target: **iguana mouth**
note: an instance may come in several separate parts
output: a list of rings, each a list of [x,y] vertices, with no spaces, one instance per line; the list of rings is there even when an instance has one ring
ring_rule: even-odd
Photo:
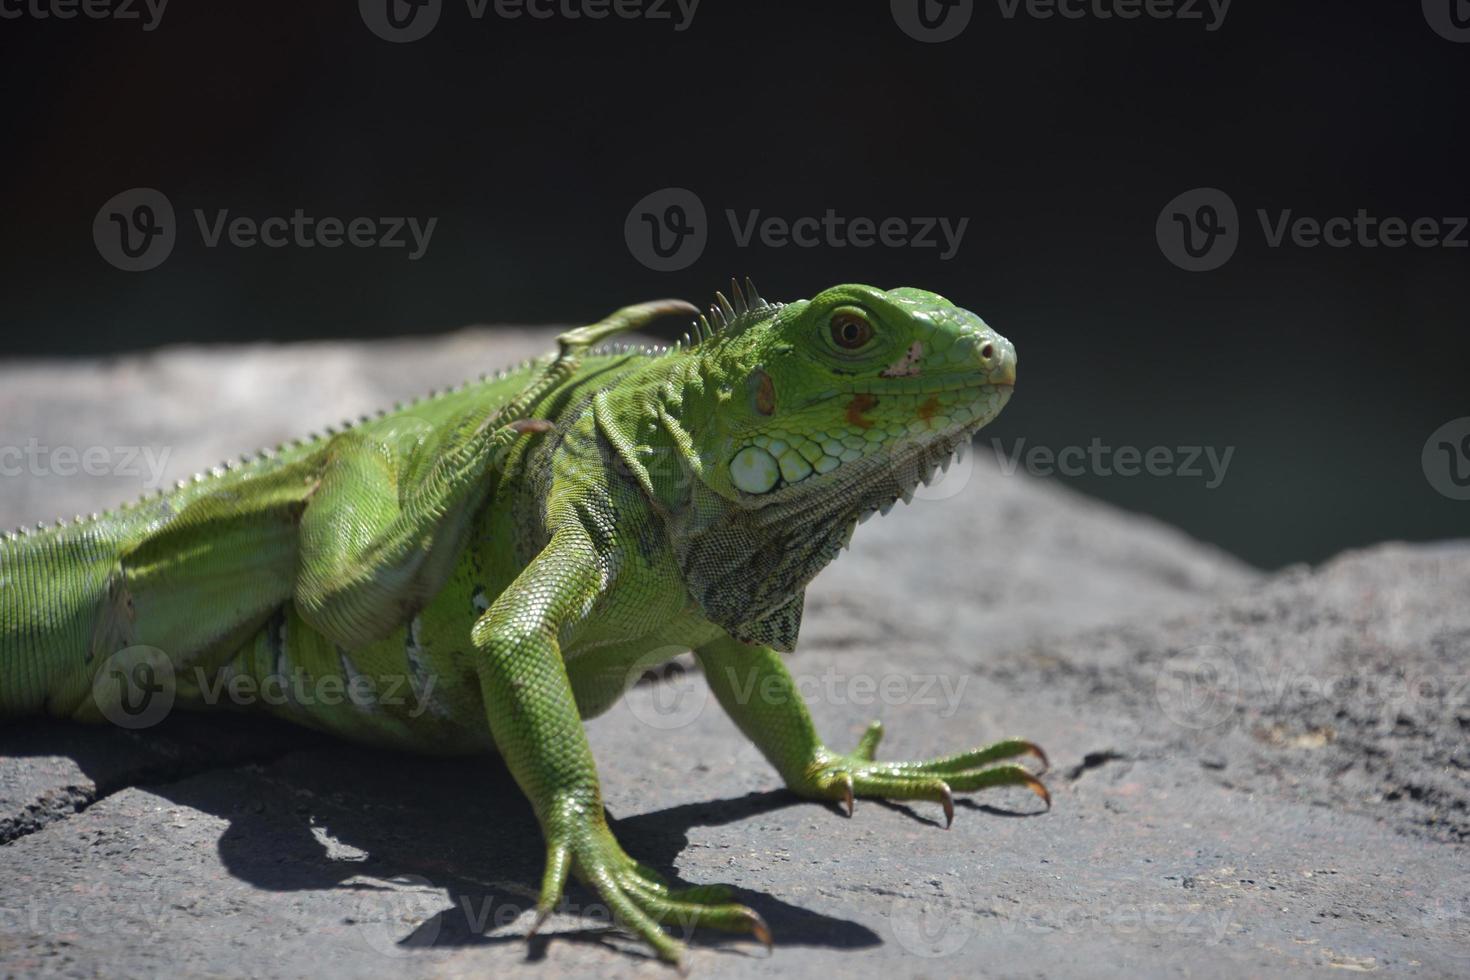
[[[957,376],[951,379],[938,380],[930,378],[913,378],[871,379],[849,385],[823,396],[822,400],[843,395],[866,394],[877,396],[901,394],[923,395],[959,391],[982,391],[988,388],[1014,388],[1014,382],[998,383],[985,378]]]
[[[961,444],[994,418],[995,412],[983,413],[926,437],[901,440],[880,452],[846,463],[827,474],[814,475],[798,482],[784,485],[766,494],[744,497],[744,504],[751,510],[772,508],[800,513],[801,519],[846,521],[859,524],[876,513],[887,514],[900,499],[910,503],[919,485],[930,485],[937,474],[948,470]]]

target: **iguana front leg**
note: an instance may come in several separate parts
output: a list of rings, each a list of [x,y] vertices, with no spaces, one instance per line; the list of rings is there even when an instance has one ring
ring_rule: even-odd
[[[377,432],[344,431],[324,447],[319,479],[300,520],[300,559],[294,595],[301,617],[340,646],[352,649],[386,636],[442,588],[463,545],[466,527],[489,490],[489,476],[521,434],[549,430],[550,422],[522,418],[546,394],[573,374],[586,350],[606,338],[639,327],[661,316],[698,310],[679,300],[660,300],[622,308],[598,323],[561,334],[558,354],[526,388],[507,403],[467,414],[449,426],[423,433],[406,417]]]
[[[882,723],[873,721],[852,753],[840,754],[829,750],[817,736],[808,711],[780,655],[768,647],[746,645],[724,637],[695,651],[711,689],[730,717],[778,771],[792,791],[809,798],[845,801],[850,816],[855,795],[900,800],[928,800],[942,804],[948,825],[953,819],[952,793],[1016,784],[1033,790],[1050,806],[1050,795],[1034,773],[1017,764],[995,765],[991,763],[1031,754],[1046,762],[1040,747],[1021,739],[1009,739],[976,749],[923,762],[875,762],[874,753],[882,734]]]
[[[550,543],[497,599],[473,627],[472,638],[488,720],[496,744],[521,789],[531,801],[547,842],[546,865],[533,931],[556,906],[571,871],[596,892],[621,922],[653,946],[662,959],[679,962],[684,947],[661,929],[661,923],[752,933],[770,945],[769,932],[757,912],[729,901],[729,889],[719,885],[672,891],[655,872],[624,853],[606,823],[595,765],[560,651],[560,636],[584,617],[604,588],[601,562],[586,532],[573,525],[555,533]]]

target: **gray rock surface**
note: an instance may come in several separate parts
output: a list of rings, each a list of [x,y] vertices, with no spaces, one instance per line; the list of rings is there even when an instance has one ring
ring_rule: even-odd
[[[977,453],[912,504],[861,528],[851,551],[813,583],[801,649],[790,662],[830,743],[847,747],[874,716],[888,726],[882,758],[928,755],[1018,732],[1041,741],[1053,756],[1051,813],[1021,790],[968,797],[947,832],[936,807],[860,801],[854,817],[791,797],[713,703],[698,676],[676,666],[589,724],[610,812],[627,849],[687,882],[728,881],[770,921],[778,946],[770,959],[751,942],[697,935],[690,966],[700,975],[815,974],[946,976],[1303,974],[1329,968],[1452,976],[1470,972],[1470,747],[1470,543],[1380,547],[1267,577],[1164,526],[1018,474],[1006,476]],[[664,976],[580,888],[534,943],[523,941],[542,849],[530,811],[498,760],[430,760],[362,749],[250,717],[180,716],[144,733],[47,724],[0,729],[0,969],[14,975]],[[547,332],[469,331],[431,342],[174,351],[101,363],[19,365],[0,369],[0,443],[50,461],[0,478],[0,518],[10,524],[107,506],[151,482],[120,465],[131,446],[166,460],[166,478],[547,348]],[[69,475],[56,446],[107,449],[108,472]]]

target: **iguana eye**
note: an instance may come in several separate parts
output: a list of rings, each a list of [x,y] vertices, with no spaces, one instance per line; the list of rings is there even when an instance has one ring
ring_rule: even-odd
[[[861,314],[851,311],[838,311],[830,320],[830,330],[833,341],[841,348],[851,350],[862,347],[872,338],[874,331],[872,326]]]

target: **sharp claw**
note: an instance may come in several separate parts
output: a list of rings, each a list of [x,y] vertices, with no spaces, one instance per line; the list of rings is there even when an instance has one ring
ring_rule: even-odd
[[[767,925],[759,914],[752,912],[754,919],[752,926],[752,932],[755,937],[764,944],[768,954],[773,953],[773,940],[769,929]]]
[[[553,909],[549,907],[537,909],[535,916],[526,934],[526,939],[530,939],[534,937],[538,931],[552,913]]]
[[[519,434],[542,433],[554,430],[554,425],[549,420],[528,418],[511,421],[508,426]]]
[[[1040,775],[1049,771],[1050,765],[1049,760],[1045,752],[1036,744],[1029,741],[1025,743],[1028,751],[1033,754],[1039,759],[1041,766],[1036,775]]]
[[[952,792],[946,783],[941,783],[942,791],[941,803],[946,817],[946,829],[949,829],[952,825],[954,817],[954,808]]]
[[[852,778],[850,774],[845,774],[843,783],[844,795],[848,818],[852,818],[854,811],[854,791]]]
[[[1052,806],[1052,799],[1050,794],[1046,787],[1037,779],[1033,777],[1029,777],[1023,784],[1035,793],[1045,802],[1047,810],[1050,810]]]

